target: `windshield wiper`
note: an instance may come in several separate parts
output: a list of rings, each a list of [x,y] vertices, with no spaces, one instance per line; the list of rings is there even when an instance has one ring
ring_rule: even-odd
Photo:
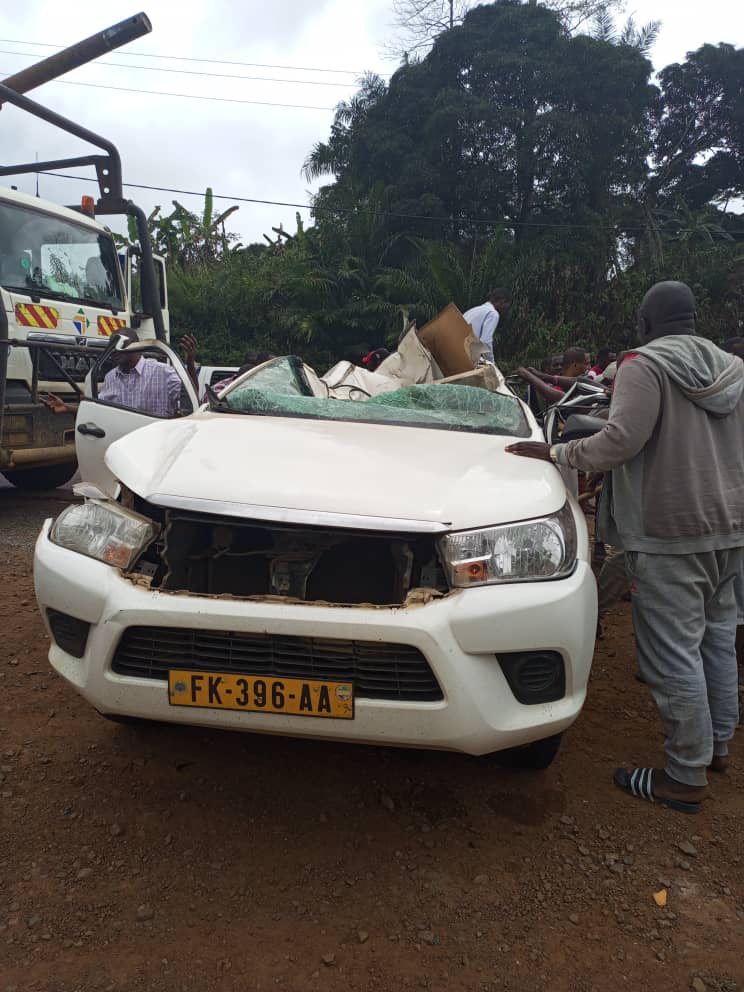
[[[39,294],[34,294],[31,288],[27,286],[19,286],[3,283],[2,288],[9,292],[22,293],[26,295],[37,295]]]
[[[19,286],[3,284],[3,288],[10,292],[15,292],[34,297],[43,297],[64,302],[83,304],[90,306],[109,309],[116,312],[124,309],[121,302],[113,303],[88,297],[76,296],[38,284]]]
[[[210,411],[223,412],[232,412],[228,404],[224,400],[223,401],[210,384],[206,384],[205,389],[209,405]]]

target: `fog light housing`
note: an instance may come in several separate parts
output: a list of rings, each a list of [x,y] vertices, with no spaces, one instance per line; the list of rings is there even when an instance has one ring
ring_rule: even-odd
[[[558,701],[565,696],[566,690],[565,662],[559,652],[541,651],[535,652],[503,653],[497,656],[510,688],[518,702],[528,705]]]
[[[51,609],[47,609],[47,617],[54,641],[62,650],[76,658],[83,658],[91,625],[87,622],[61,612]]]

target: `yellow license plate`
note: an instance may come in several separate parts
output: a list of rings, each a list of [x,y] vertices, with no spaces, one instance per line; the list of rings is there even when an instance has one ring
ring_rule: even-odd
[[[354,719],[353,686],[349,683],[257,676],[170,670],[169,675],[169,704],[176,706],[186,706],[325,718]]]

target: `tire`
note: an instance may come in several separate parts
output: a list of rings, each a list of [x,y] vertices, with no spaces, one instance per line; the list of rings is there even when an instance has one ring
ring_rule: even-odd
[[[45,491],[55,489],[70,481],[77,471],[77,463],[66,463],[23,470],[7,470],[2,473],[8,481],[17,488],[24,491]]]
[[[528,770],[543,770],[548,768],[557,756],[561,744],[562,734],[557,734],[547,738],[519,747],[507,750],[494,755],[496,762],[505,767]]]

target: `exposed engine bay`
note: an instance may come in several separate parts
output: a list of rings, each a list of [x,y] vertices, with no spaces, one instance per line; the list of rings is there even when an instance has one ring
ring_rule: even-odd
[[[301,601],[345,604],[402,605],[413,590],[428,590],[434,595],[449,591],[433,537],[424,535],[386,534],[286,525],[277,525],[168,510],[163,515],[163,528],[157,541],[142,555],[133,572],[150,577],[150,588],[206,595],[230,595],[238,597],[275,596]],[[150,517],[155,507],[147,506]]]

